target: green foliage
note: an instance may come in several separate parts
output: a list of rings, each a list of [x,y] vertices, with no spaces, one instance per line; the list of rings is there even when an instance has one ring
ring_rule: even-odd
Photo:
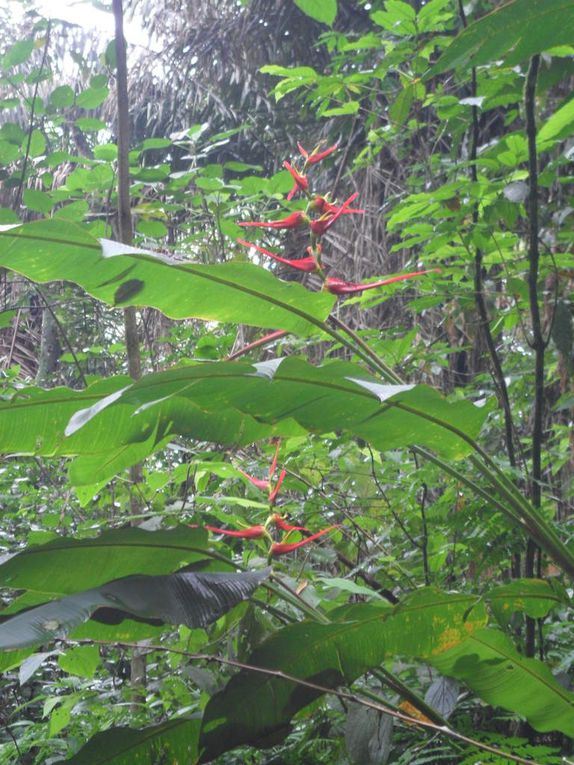
[[[571,756],[574,712],[571,598],[572,308],[570,150],[574,119],[569,91],[574,13],[566,0],[518,0],[461,5],[453,2],[297,0],[272,13],[261,6],[256,24],[282,35],[273,58],[255,50],[231,76],[221,121],[185,93],[171,100],[190,102],[185,122],[134,113],[136,136],[128,158],[134,246],[116,242],[113,225],[120,139],[109,115],[116,65],[113,45],[100,57],[75,51],[60,62],[43,20],[32,15],[25,31],[12,30],[0,53],[3,123],[0,129],[2,312],[0,316],[0,354],[6,361],[0,394],[2,536],[0,637],[3,711],[0,763],[21,761],[111,765],[189,762],[391,762],[508,762],[507,754],[543,764]],[[126,375],[126,339],[122,319],[124,307],[136,307],[144,373],[135,381]],[[275,219],[305,213],[285,238],[276,229],[253,236],[261,250],[236,247],[245,221]],[[264,105],[243,106],[260,74],[278,107],[259,135]],[[437,272],[367,292],[372,273],[429,270]],[[316,56],[306,56],[288,24],[289,14],[319,34]],[[534,103],[525,104],[524,83],[530,56],[543,53]],[[533,435],[532,389],[544,389],[542,442]],[[364,214],[342,215],[339,199],[356,187]],[[422,728],[389,719],[401,713],[438,727],[427,742]],[[227,25],[238,31],[249,17],[245,4],[234,3]],[[538,211],[533,215],[530,170],[535,158],[539,168]],[[281,131],[308,149],[294,160],[280,140]],[[543,359],[531,349],[538,315],[542,317]],[[535,109],[537,131],[526,132],[526,106]],[[212,90],[193,63],[185,76]],[[296,270],[303,251],[313,260],[308,274]],[[185,39],[165,47],[190,53],[195,43]],[[337,299],[329,290],[335,278],[348,289]],[[35,380],[38,357],[53,370]],[[266,247],[286,257],[278,264],[263,254]],[[534,454],[542,447],[542,471],[537,478]],[[533,241],[539,242],[540,263],[533,267]],[[262,337],[248,329],[281,331]]]
[[[332,26],[335,20],[337,13],[337,0],[294,0],[295,4],[307,15],[317,21]]]

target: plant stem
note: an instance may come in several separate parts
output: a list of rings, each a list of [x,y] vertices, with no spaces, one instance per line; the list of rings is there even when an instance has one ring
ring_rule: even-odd
[[[541,508],[542,457],[544,408],[545,344],[542,329],[538,296],[538,285],[540,252],[538,242],[539,229],[538,216],[538,163],[536,143],[536,125],[535,110],[536,86],[540,57],[536,55],[531,58],[524,89],[524,100],[527,142],[528,146],[529,192],[527,207],[528,213],[528,258],[529,262],[528,283],[529,303],[532,328],[532,338],[531,345],[535,354],[534,369],[535,381],[532,436],[532,466],[530,492],[531,500],[535,508]],[[535,620],[529,617],[526,621],[526,637],[525,654],[530,657],[535,656]],[[536,545],[529,539],[527,546],[525,565],[525,575],[533,578],[536,553]]]
[[[377,355],[362,338],[343,322],[334,316],[330,316],[330,321],[343,330],[362,351],[367,355],[370,360],[370,365],[374,365],[383,376],[390,381],[397,384],[404,384],[402,378]]]
[[[117,133],[118,157],[118,217],[119,239],[123,244],[132,245],[133,233],[130,203],[129,158],[130,135],[126,44],[123,25],[123,7],[122,0],[112,0],[115,25]],[[137,327],[137,319],[134,306],[123,309],[124,327],[129,375],[134,380],[140,379],[142,373],[140,348]],[[137,709],[138,704],[145,701],[146,669],[145,655],[136,647],[131,660],[131,681],[135,691],[132,701],[133,711]],[[142,481],[142,468],[140,463],[131,466],[129,471],[131,483],[135,486]],[[141,512],[141,504],[136,492],[132,490],[130,494],[130,509],[132,516]]]

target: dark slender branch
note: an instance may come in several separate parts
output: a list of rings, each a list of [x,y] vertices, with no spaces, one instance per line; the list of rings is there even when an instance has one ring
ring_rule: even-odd
[[[475,251],[474,264],[474,283],[475,299],[480,321],[480,328],[484,337],[493,368],[494,378],[504,415],[505,427],[505,441],[511,467],[516,467],[516,460],[513,437],[513,423],[509,395],[502,366],[490,328],[490,321],[485,297],[483,279],[483,252],[477,247]],[[478,180],[478,176],[476,163],[479,138],[479,126],[478,105],[471,105],[472,123],[469,156],[469,170],[471,181],[476,184]],[[477,79],[476,68],[473,66],[471,76],[471,98],[477,98]],[[462,0],[458,0],[459,14],[464,28],[467,28],[467,20]],[[479,216],[476,204],[472,216],[474,226],[478,223]]]
[[[530,492],[532,503],[538,509],[541,505],[542,454],[544,407],[544,360],[545,346],[540,313],[538,287],[540,251],[538,242],[539,234],[538,205],[538,160],[536,144],[536,124],[535,109],[536,87],[540,56],[535,54],[531,59],[525,83],[524,100],[526,131],[528,146],[529,192],[527,207],[528,215],[528,257],[529,261],[528,282],[529,304],[532,328],[532,336],[531,345],[535,354],[534,371],[535,380],[532,437],[532,468]],[[525,564],[525,573],[527,577],[534,577],[537,546],[532,540],[528,540]],[[526,637],[525,654],[530,657],[534,656],[536,622],[528,617],[526,621]]]
[[[118,180],[118,217],[119,239],[124,244],[131,245],[133,238],[133,232],[130,204],[129,157],[130,134],[126,43],[123,27],[123,9],[122,0],[113,0],[113,10],[115,22],[116,76],[117,108]],[[129,375],[135,380],[141,378],[141,358],[135,308],[129,307],[124,310],[124,323]]]
[[[391,591],[381,585],[378,581],[363,570],[358,569],[356,572],[356,576],[362,579],[365,584],[366,584],[386,599],[391,604],[395,605],[399,602],[399,598]],[[342,553],[338,552],[337,555],[337,560],[351,570],[357,569],[354,563]]]
[[[431,582],[430,570],[428,552],[428,527],[426,513],[426,503],[428,495],[428,487],[426,483],[422,483],[422,493],[420,503],[421,523],[422,527],[421,542],[420,547],[423,560],[423,568],[425,583],[428,586]],[[413,450],[412,452],[416,468],[418,473],[419,468],[419,464],[417,452]]]
[[[26,148],[24,158],[21,175],[14,204],[14,209],[17,210],[21,204],[29,159],[34,123],[38,92],[41,76],[45,66],[49,48],[51,28],[51,22],[47,21],[46,34],[43,54],[38,75],[37,75],[32,99]]]
[[[373,451],[369,445],[367,445],[370,457],[371,467],[371,476],[379,493],[385,502],[395,521],[403,533],[410,544],[414,547],[420,549],[420,545],[410,533],[400,517],[393,508],[391,503],[388,499],[385,491],[376,474],[376,469]]]
[[[83,370],[65,330],[52,307],[44,294],[38,285],[32,283],[32,285],[42,301],[46,309],[50,314],[59,331],[61,337],[72,357],[81,380],[86,388],[88,384]]]
[[[282,680],[317,691],[322,694],[332,694],[343,700],[356,703],[392,717],[410,726],[418,727],[449,736],[466,744],[495,754],[499,756],[522,765],[541,765],[541,763],[505,752],[501,749],[463,735],[446,725],[439,725],[433,722],[420,720],[398,711],[383,703],[372,701],[356,693],[327,687],[314,682],[297,677],[279,670],[256,666],[221,656],[204,653],[194,653],[161,645],[149,644],[145,647],[149,652],[156,651],[168,652],[183,656],[192,661],[202,661],[233,667],[240,670],[262,674],[266,676]],[[81,640],[76,642],[85,644],[110,645],[107,641],[93,640]],[[114,644],[119,648],[124,647],[128,648],[138,646],[137,643],[120,641]]]

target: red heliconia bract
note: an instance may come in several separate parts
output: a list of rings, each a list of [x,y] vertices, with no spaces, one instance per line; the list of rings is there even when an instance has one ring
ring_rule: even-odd
[[[242,239],[237,239],[237,242],[242,245],[253,248],[262,254],[267,256],[294,269],[307,273],[313,272],[318,270],[318,264],[315,258],[311,255],[298,259],[293,259],[285,258],[270,251],[258,245]]]
[[[339,207],[335,207],[334,211],[326,212],[318,219],[310,222],[309,226],[313,234],[318,237],[322,236],[336,221],[338,218],[348,210],[351,203],[357,198],[358,194],[356,191]]]
[[[309,187],[309,182],[307,177],[298,172],[288,161],[284,161],[283,165],[290,173],[294,180],[294,186],[288,194],[286,199],[291,200],[298,191],[307,192]]]
[[[266,479],[259,479],[252,476],[244,471],[240,468],[238,468],[239,472],[253,485],[257,488],[263,491],[269,491],[270,487],[270,482]]]
[[[356,294],[371,289],[414,278],[431,273],[441,272],[439,269],[426,270],[413,272],[384,279],[374,282],[361,284],[348,282],[344,280],[334,277],[327,277],[324,283],[324,288],[333,294],[340,295]]]
[[[306,215],[300,211],[296,211],[282,219],[268,222],[248,221],[239,223],[239,226],[244,227],[254,227],[276,229],[292,229],[297,228],[305,224],[308,220]]]
[[[316,195],[310,203],[309,208],[313,211],[322,214],[329,213],[334,214],[338,212],[339,208],[340,207],[330,202],[324,197]],[[365,210],[356,208],[345,208],[341,214],[364,214]]]
[[[298,141],[297,145],[299,150],[301,154],[304,158],[307,164],[311,165],[318,163],[338,149],[338,144],[335,144],[322,151],[317,151],[317,148],[310,153],[305,150],[302,145]]]
[[[272,506],[275,502],[277,497],[283,481],[286,475],[286,470],[282,469],[279,476],[274,488],[270,491],[269,496],[269,501]]]
[[[292,525],[286,522],[278,513],[273,516],[273,521],[276,526],[280,529],[287,532],[296,531],[300,531],[309,532],[309,529],[305,527]]]
[[[239,471],[256,487],[268,493],[269,504],[274,505],[286,474],[286,469],[282,470],[274,486],[271,483],[271,479],[276,468],[277,464],[278,456],[280,445],[280,441],[277,441],[275,453],[268,474],[268,479],[259,479],[252,476],[239,468]]]
[[[215,527],[206,524],[205,527],[210,532],[238,538],[255,539],[268,535],[263,525],[257,525],[241,530],[223,529]]]
[[[312,542],[323,535],[336,528],[338,528],[338,525],[332,525],[313,534],[307,538],[295,543],[272,543],[270,550],[270,556],[278,556],[286,554],[302,547]]]

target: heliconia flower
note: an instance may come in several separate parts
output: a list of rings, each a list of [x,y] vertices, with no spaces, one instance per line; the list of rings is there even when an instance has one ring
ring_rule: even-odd
[[[315,212],[318,212],[322,214],[327,213],[335,213],[339,210],[338,206],[330,202],[324,197],[318,195],[313,198],[308,208]],[[349,208],[345,208],[342,214],[364,214],[365,210],[363,209]]]
[[[277,229],[292,229],[300,227],[308,220],[306,215],[301,211],[295,211],[283,219],[267,222],[260,222],[254,221],[240,222],[238,226],[245,227],[253,227]]]
[[[210,532],[238,538],[256,539],[267,535],[267,532],[263,525],[257,525],[241,530],[222,529],[205,524],[205,528]]]
[[[290,173],[294,180],[294,185],[287,196],[287,200],[291,200],[299,190],[300,190],[306,193],[309,187],[309,183],[307,177],[298,172],[288,161],[284,161],[283,165]]]
[[[265,255],[294,269],[307,273],[313,272],[318,270],[318,263],[314,256],[310,255],[300,259],[291,259],[280,256],[260,246],[242,239],[237,239],[237,242],[242,245],[252,248]]]
[[[338,144],[335,144],[328,148],[320,152],[316,148],[310,153],[305,150],[300,143],[296,143],[301,154],[306,161],[306,163],[311,165],[318,163],[338,149]]]
[[[392,277],[374,282],[360,284],[348,282],[335,277],[327,277],[324,283],[324,288],[333,294],[339,295],[354,294],[379,287],[431,273],[440,272],[440,269],[425,270],[413,272]]]
[[[286,469],[282,470],[274,486],[271,483],[271,479],[276,469],[279,450],[281,442],[277,441],[276,450],[268,474],[268,479],[259,479],[252,476],[240,469],[239,470],[245,478],[251,482],[255,487],[268,493],[268,500],[272,506],[275,502],[284,479],[286,475]]]
[[[296,526],[289,524],[278,514],[274,514],[272,519],[275,525],[282,530],[287,532],[296,531],[300,531],[309,532],[308,528],[300,526]]]
[[[295,543],[272,543],[270,550],[270,556],[278,556],[286,554],[304,546],[315,540],[333,529],[338,527],[338,525],[333,525],[319,531],[305,539]]]
[[[351,203],[357,198],[358,194],[356,191],[339,207],[335,207],[334,211],[327,212],[318,219],[309,223],[309,227],[315,236],[321,237],[334,223],[337,219],[349,209]]]

